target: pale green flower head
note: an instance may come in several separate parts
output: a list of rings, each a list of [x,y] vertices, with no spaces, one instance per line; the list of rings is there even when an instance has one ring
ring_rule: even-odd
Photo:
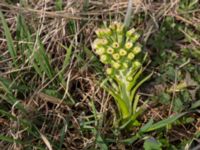
[[[127,30],[123,24],[118,22],[114,22],[109,25],[109,27],[104,27],[96,30],[97,38],[93,41],[92,47],[95,53],[98,57],[101,62],[105,65],[105,71],[106,79],[102,87],[112,95],[117,105],[119,111],[119,115],[120,119],[117,122],[117,129],[123,127],[124,130],[127,126],[129,131],[131,127],[135,127],[136,118],[132,118],[135,114],[140,113],[139,109],[137,108],[139,99],[139,94],[136,92],[143,82],[150,78],[151,74],[143,79],[142,79],[141,75],[144,69],[141,64],[145,61],[147,54],[145,56],[142,52],[141,44],[137,40],[141,37],[134,28]]]
[[[109,74],[120,72],[121,69],[124,73],[129,72],[130,68],[139,68],[141,65],[137,58],[141,52],[142,50],[140,44],[136,41],[138,40],[140,36],[139,35],[134,28],[131,29],[127,31],[126,30],[123,24],[118,22],[114,22],[108,27],[101,28],[96,30],[97,37],[94,42],[93,41],[92,47],[95,51],[95,52],[99,57],[101,62],[107,66],[106,73]]]

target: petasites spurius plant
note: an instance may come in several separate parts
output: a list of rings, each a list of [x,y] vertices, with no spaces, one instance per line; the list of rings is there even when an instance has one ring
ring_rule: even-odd
[[[101,28],[96,30],[97,37],[93,42],[92,46],[95,52],[99,57],[101,62],[105,65],[105,70],[107,78],[106,82],[103,82],[103,88],[107,91],[112,95],[117,105],[119,112],[119,119],[115,125],[121,129],[134,126],[134,125],[138,124],[137,118],[143,111],[142,107],[138,107],[138,102],[140,97],[137,93],[137,89],[148,79],[150,78],[151,74],[146,77],[142,78],[142,72],[144,71],[144,67],[142,65],[147,57],[146,53],[142,52],[141,44],[138,41],[140,36],[136,32],[134,28],[128,31],[127,31],[122,23],[114,22],[108,27]]]

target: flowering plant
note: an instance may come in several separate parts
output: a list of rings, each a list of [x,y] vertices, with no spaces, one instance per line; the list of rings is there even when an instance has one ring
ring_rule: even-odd
[[[118,124],[122,130],[127,126],[131,127],[138,123],[137,116],[143,112],[142,107],[138,107],[138,102],[140,97],[137,93],[137,89],[148,79],[150,78],[151,74],[141,80],[141,75],[144,69],[142,65],[146,58],[147,54],[142,53],[141,45],[137,42],[140,36],[136,32],[134,28],[128,31],[127,32],[123,24],[115,22],[108,27],[102,28],[96,30],[97,37],[93,43],[92,46],[96,53],[99,57],[101,62],[105,64],[106,70],[107,80],[103,84],[103,88],[107,91],[112,95],[117,105],[119,112],[119,119]]]

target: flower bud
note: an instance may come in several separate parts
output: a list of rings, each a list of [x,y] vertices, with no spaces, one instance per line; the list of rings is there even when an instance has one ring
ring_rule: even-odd
[[[131,60],[136,56],[131,52],[128,54],[128,59]]]
[[[105,64],[105,62],[106,64],[108,59],[106,55],[102,55],[101,57],[100,55],[100,61]]]
[[[115,63],[114,61],[113,66],[115,69],[119,69],[120,68],[120,64],[116,62]]]
[[[102,47],[101,47],[96,50],[96,54],[101,55],[105,52],[105,49]]]
[[[112,44],[113,49],[114,48],[119,48],[119,43],[115,42]]]
[[[107,53],[109,54],[113,54],[114,53],[114,49],[110,47],[107,49]]]
[[[116,54],[113,54],[113,59],[118,60],[120,59],[120,55],[118,53],[114,53]]]
[[[110,75],[113,73],[113,68],[107,68],[106,71],[107,74]]]
[[[120,49],[119,53],[121,56],[125,56],[127,53],[124,49]]]
[[[134,33],[135,31],[135,29],[133,28],[126,33],[126,37],[130,38]]]
[[[103,29],[98,29],[94,32],[96,33],[99,38],[100,36],[101,38],[102,34]]]
[[[126,42],[125,47],[127,49],[133,48],[131,47],[133,46],[132,42]]]
[[[128,64],[127,63],[123,63],[123,66],[126,70],[128,68]]]
[[[108,40],[106,39],[102,39],[101,42],[101,44],[105,45],[108,44]]]
[[[133,62],[133,67],[136,69],[140,67],[141,65],[141,63],[140,62],[136,60],[136,61]]]
[[[92,45],[93,50],[94,49],[98,48],[100,44],[100,40],[99,39],[95,39],[95,40]]]
[[[141,47],[137,46],[135,47],[134,47],[132,52],[136,55],[137,54],[141,52]]]
[[[127,79],[127,81],[132,81],[133,79],[133,77],[132,76],[128,76]]]
[[[129,39],[134,43],[139,39],[140,35],[139,34],[135,34]]]

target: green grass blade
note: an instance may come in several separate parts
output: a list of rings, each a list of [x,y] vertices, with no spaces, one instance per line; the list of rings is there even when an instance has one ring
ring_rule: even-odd
[[[152,117],[144,126],[140,128],[140,132],[142,132],[142,133],[148,130],[152,125],[154,122]]]
[[[61,11],[63,8],[62,9],[63,5],[63,0],[56,0],[55,3],[56,9],[57,11]]]
[[[0,114],[2,115],[1,118],[3,116],[4,118],[4,116],[10,119],[11,120],[17,121],[17,118],[8,112],[1,109],[0,110]]]
[[[64,121],[64,125],[61,130],[60,133],[60,139],[59,148],[57,149],[61,150],[62,149],[62,145],[63,145],[66,134],[66,133],[68,129],[70,118],[72,116],[72,112],[71,111],[67,117],[66,117]]]
[[[39,41],[41,40],[37,40],[38,44],[37,42],[38,46],[38,49],[35,53],[34,51],[34,58],[38,64],[41,68],[44,74],[45,73],[51,80],[54,76],[53,69],[50,64],[50,60],[45,52],[43,44]]]
[[[0,16],[1,22],[3,26],[4,32],[6,37],[8,48],[8,50],[11,56],[14,61],[14,65],[16,63],[17,53],[17,52],[14,46],[13,39],[12,37],[8,26],[2,12],[0,10]]]
[[[96,143],[99,147],[100,149],[104,150],[108,150],[108,147],[104,141],[104,140],[100,134],[100,133],[96,131],[97,132],[96,135]]]
[[[22,53],[26,53],[26,57],[28,57],[27,61],[28,60],[31,63],[38,74],[42,77],[44,72],[51,80],[54,76],[54,72],[53,69],[50,64],[50,60],[45,52],[43,44],[39,41],[41,41],[38,35],[36,35],[36,40],[34,41],[33,37],[32,37],[30,32],[28,28],[22,15],[20,15],[18,16],[17,25],[17,36],[18,40],[21,40],[27,42],[22,44],[21,43]],[[36,42],[36,49],[33,44],[35,42]]]
[[[63,68],[58,72],[58,69],[57,69],[56,73],[57,71],[58,73],[58,77],[62,85],[65,86],[66,84],[64,77],[64,72],[69,65],[70,63],[72,52],[72,45],[71,45],[68,47],[67,47],[64,45],[60,43],[60,47],[61,45],[66,51],[65,57],[62,67]]]
[[[28,38],[27,40],[27,35],[30,34],[26,28],[26,26],[24,24],[24,19],[22,15],[20,13],[17,17],[17,21],[16,25],[17,23],[16,27],[17,25],[16,30],[16,37],[17,41],[20,41],[29,42]],[[26,54],[24,53],[28,53],[26,51],[28,50],[27,45],[26,43],[22,43],[18,42],[17,44],[17,48],[20,52],[21,55]],[[25,62],[26,60],[26,58],[24,57],[22,57],[22,62]]]
[[[72,45],[71,45],[68,47],[67,47],[64,45],[60,43],[60,44],[66,51],[66,53],[63,65],[62,64],[62,69],[60,70],[64,71],[70,63],[72,52]]]
[[[27,43],[21,43],[21,45],[19,47],[21,51],[22,54],[25,54],[25,58],[26,56],[25,60],[30,62],[30,64],[32,64],[37,73],[42,77],[42,71],[41,69],[35,61],[36,60],[32,60],[31,56],[32,56],[34,48],[33,43],[34,43],[30,32],[26,24],[23,16],[21,15],[19,15],[17,19],[17,38],[19,41],[23,41]]]
[[[4,100],[10,104],[13,105],[15,104],[15,107],[25,113],[26,111],[24,107],[20,104],[18,99],[12,94],[12,88],[10,87],[9,86],[4,80],[3,81],[1,77],[0,79],[0,91],[1,89],[4,93],[5,94],[0,94],[0,98]]]
[[[15,139],[11,137],[3,135],[0,134],[0,141],[3,141],[11,143],[21,144],[25,144],[26,143],[20,140]]]
[[[134,123],[138,121],[137,120],[138,116],[139,116],[145,111],[144,107],[140,107],[138,111],[134,114],[132,114],[127,118],[124,120],[122,120],[122,125],[120,127],[121,130],[126,128],[129,129],[133,129],[131,128],[137,125]]]
[[[18,121],[22,127],[26,128],[26,131],[35,137],[39,139],[40,137],[38,131],[38,129],[33,125],[35,124],[32,124],[30,120],[21,119],[14,116],[12,114],[1,109],[0,110],[0,114],[5,117],[9,119],[10,120],[14,121]]]
[[[133,143],[140,138],[142,137],[138,134],[135,135],[132,136],[132,137],[122,140],[120,140],[121,143],[128,144],[132,144]]]

